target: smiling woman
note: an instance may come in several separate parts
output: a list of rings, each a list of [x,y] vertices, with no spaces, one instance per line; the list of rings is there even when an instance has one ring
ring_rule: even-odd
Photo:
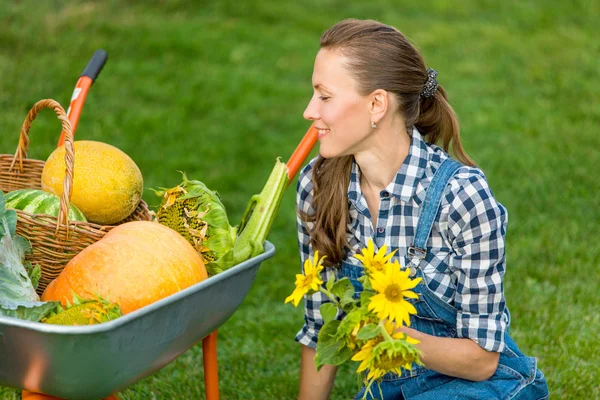
[[[319,138],[321,142],[320,153],[324,158],[328,158],[353,154],[356,150],[356,145],[363,141],[366,133],[357,122],[370,118],[370,110],[364,106],[363,96],[359,94],[356,82],[346,71],[345,65],[349,62],[341,51],[323,49],[317,54],[313,77],[315,93],[304,113],[304,118],[316,121],[315,126],[319,131]]]
[[[548,396],[547,385],[533,358],[524,356],[509,335],[510,315],[506,307],[503,289],[507,211],[493,196],[484,174],[462,150],[457,119],[437,78],[437,71],[427,68],[420,53],[397,29],[375,21],[350,19],[338,23],[323,34],[312,77],[314,93],[304,113],[319,131],[319,155],[304,168],[299,179],[297,191],[298,231],[301,260],[306,261],[318,253],[327,256],[321,276],[323,283],[332,277],[348,277],[358,293],[363,290],[357,279],[366,273],[355,255],[369,243],[373,250],[388,248],[397,258],[392,261],[398,275],[415,276],[414,296],[409,299],[416,312],[402,319],[407,324],[398,330],[417,340],[424,365],[386,375],[380,385],[384,399],[401,399],[416,396],[423,400],[453,397],[542,399]],[[314,360],[320,330],[323,324],[319,306],[331,301],[318,292],[306,297],[305,324],[295,339],[302,344],[300,399],[324,399],[328,397],[336,374],[336,366],[327,365],[317,371]],[[387,318],[395,299],[385,295],[376,311],[380,318]],[[364,389],[356,398],[373,398]],[[449,154],[451,144],[456,161]]]

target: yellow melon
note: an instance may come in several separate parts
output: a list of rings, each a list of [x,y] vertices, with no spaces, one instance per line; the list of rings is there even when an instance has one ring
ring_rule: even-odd
[[[135,209],[141,200],[143,189],[143,178],[140,170],[133,160],[125,153],[112,145],[95,141],[74,141],[74,177],[71,201],[75,206],[79,208],[90,222],[107,225],[119,222],[129,216]],[[65,172],[65,149],[64,145],[55,150],[46,161],[42,174],[42,189],[57,195],[62,195]]]

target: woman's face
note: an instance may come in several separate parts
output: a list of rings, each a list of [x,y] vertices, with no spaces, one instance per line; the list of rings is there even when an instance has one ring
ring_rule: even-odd
[[[362,149],[365,140],[371,131],[370,124],[369,99],[359,94],[357,84],[355,80],[343,65],[347,59],[337,51],[321,49],[316,57],[312,79],[314,93],[304,113],[305,119],[314,121],[315,128],[319,129],[320,153],[324,158],[328,158],[354,154]]]

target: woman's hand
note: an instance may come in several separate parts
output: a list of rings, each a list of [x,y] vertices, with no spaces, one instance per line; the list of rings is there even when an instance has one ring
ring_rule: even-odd
[[[415,346],[421,351],[421,359],[427,368],[446,375],[473,381],[481,381],[489,379],[496,371],[498,364],[500,353],[494,352],[489,352],[481,347],[471,339],[467,338],[452,338],[438,337],[422,333],[414,329],[404,326],[396,329],[401,332],[421,342]]]

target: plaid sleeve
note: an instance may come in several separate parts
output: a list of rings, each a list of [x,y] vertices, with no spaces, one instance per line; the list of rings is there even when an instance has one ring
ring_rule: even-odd
[[[305,323],[294,339],[302,344],[316,349],[318,338],[318,333],[323,325],[323,321],[320,311],[320,305],[331,301],[325,295],[320,292],[313,293],[315,294],[305,296],[305,313],[304,317]],[[298,180],[297,189],[297,199],[296,203],[298,211],[312,213],[312,173],[313,160],[302,170]],[[309,230],[312,226],[303,221],[297,215],[298,243],[299,247],[301,266],[303,267],[305,260],[314,255],[310,240]],[[338,269],[325,267],[321,273],[324,284],[331,275],[336,276]]]
[[[507,221],[507,210],[496,201],[481,170],[470,167],[466,173],[458,172],[451,199],[448,217],[449,237],[453,245],[453,254],[450,265],[456,283],[455,306],[458,310],[457,319],[457,332],[459,337],[470,338],[488,351],[501,352],[504,348],[504,334],[506,327],[506,321],[504,316],[505,302],[503,290],[503,280],[505,269],[505,240]]]

